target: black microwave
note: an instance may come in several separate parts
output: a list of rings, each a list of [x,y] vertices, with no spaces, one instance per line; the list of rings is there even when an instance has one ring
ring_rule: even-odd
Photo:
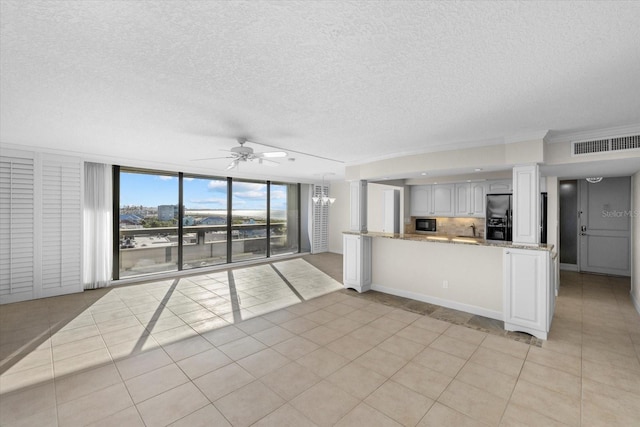
[[[426,232],[436,232],[436,218],[415,218],[415,229],[417,233]]]

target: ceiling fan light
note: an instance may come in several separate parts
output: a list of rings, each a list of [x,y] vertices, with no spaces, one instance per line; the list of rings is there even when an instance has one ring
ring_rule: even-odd
[[[587,177],[589,178],[585,178],[587,182],[592,183],[598,183],[602,181],[603,179],[603,177]]]

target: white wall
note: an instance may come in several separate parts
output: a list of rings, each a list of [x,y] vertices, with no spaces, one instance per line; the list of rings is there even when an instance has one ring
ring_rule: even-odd
[[[350,186],[349,182],[345,181],[331,181],[329,194],[337,200],[334,203],[330,208],[329,217],[329,252],[343,254],[343,248],[342,233],[349,230]]]
[[[631,254],[632,258],[631,267],[631,296],[637,311],[640,313],[640,172],[637,172],[632,178],[632,247]]]
[[[373,238],[373,254],[372,289],[448,307],[501,320],[503,319],[503,251],[501,247],[479,246],[382,238]],[[448,280],[448,288],[442,288],[443,280]]]
[[[414,174],[417,176],[422,171],[472,170],[478,166],[486,169],[499,167],[510,168],[515,164],[524,163],[539,163],[544,161],[544,143],[541,139],[532,141],[476,147],[451,149],[445,151],[424,153],[381,160],[359,165],[347,166],[345,172],[347,180],[363,179],[368,180],[378,179],[384,176],[406,176]]]

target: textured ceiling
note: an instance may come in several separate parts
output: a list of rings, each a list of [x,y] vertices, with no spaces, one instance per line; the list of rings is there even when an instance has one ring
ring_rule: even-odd
[[[272,1],[8,1],[2,0],[0,46],[0,142],[58,149],[118,159],[124,164],[143,165],[147,162],[178,170],[223,173],[227,160],[195,161],[190,159],[217,156],[235,144],[235,135],[278,147],[336,159],[346,163],[324,161],[291,152],[296,159],[272,169],[244,163],[238,173],[253,176],[312,178],[327,171],[342,174],[345,164],[422,151],[449,144],[503,140],[547,129],[557,134],[640,123],[640,2],[546,2]],[[257,152],[270,149],[254,145]]]

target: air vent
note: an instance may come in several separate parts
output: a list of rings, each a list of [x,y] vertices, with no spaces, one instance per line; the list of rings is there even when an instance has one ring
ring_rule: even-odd
[[[625,150],[636,149],[640,148],[640,135],[636,135],[634,136],[628,136],[624,137],[612,138],[611,143],[611,151]]]
[[[603,139],[583,141],[572,142],[572,155],[575,156],[601,153],[615,151],[640,149],[640,135],[634,135],[630,136],[627,136]]]
[[[597,140],[578,142],[574,143],[574,155],[588,154],[592,153],[596,153],[609,151],[609,139],[605,139],[601,140]]]

